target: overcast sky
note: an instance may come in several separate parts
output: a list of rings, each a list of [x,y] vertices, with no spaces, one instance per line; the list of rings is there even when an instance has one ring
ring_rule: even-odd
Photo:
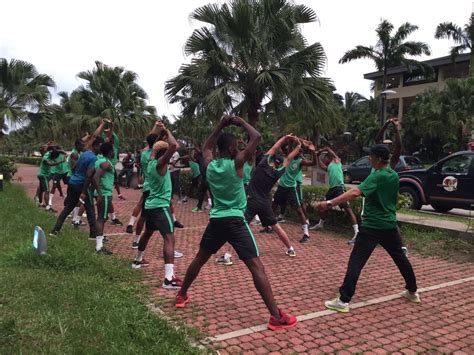
[[[164,82],[177,74],[179,67],[186,59],[183,52],[185,40],[199,24],[190,22],[189,15],[195,8],[211,2],[223,3],[223,1],[195,0],[138,0],[130,1],[80,0],[0,0],[3,17],[0,23],[0,57],[23,59],[32,63],[40,72],[52,75],[57,85],[56,91],[73,91],[80,83],[76,76],[79,71],[92,69],[95,59],[112,66],[122,66],[139,74],[139,83],[149,95],[151,104],[156,106],[159,114],[179,114],[179,106],[168,104],[164,96]],[[296,3],[303,3],[312,7],[318,14],[320,22],[304,26],[303,31],[309,43],[321,42],[328,57],[326,76],[332,78],[339,93],[343,94],[347,91],[356,91],[366,96],[370,95],[369,82],[363,79],[363,74],[375,70],[371,61],[364,60],[342,65],[337,63],[345,51],[359,45],[375,45],[375,28],[381,19],[388,19],[397,27],[407,21],[421,28],[408,39],[425,41],[431,46],[433,58],[447,55],[452,42],[445,40],[435,40],[433,36],[437,24],[444,21],[451,21],[460,25],[466,24],[472,10],[472,0],[405,0],[391,1],[353,0],[325,1],[297,0]]]

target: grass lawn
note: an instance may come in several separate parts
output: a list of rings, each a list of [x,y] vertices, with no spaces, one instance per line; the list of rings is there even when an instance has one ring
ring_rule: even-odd
[[[0,354],[33,353],[129,354],[134,353],[152,354],[199,353],[187,342],[187,330],[176,330],[173,326],[150,311],[146,306],[148,294],[146,287],[140,283],[140,274],[131,270],[129,262],[115,257],[98,256],[94,253],[92,243],[88,241],[85,234],[65,226],[60,236],[48,239],[48,255],[39,257],[32,249],[31,240],[34,226],[39,225],[46,231],[50,230],[55,220],[54,216],[39,209],[29,200],[21,187],[7,184],[0,197]]]
[[[469,224],[469,217],[456,216],[452,215],[436,213],[437,212],[425,212],[409,209],[407,209],[403,208],[398,211],[398,213],[406,214],[410,215],[417,216],[424,218],[429,218],[439,220],[443,220],[463,223],[466,224],[466,229]],[[471,225],[474,225],[474,221],[471,221]],[[472,215],[474,218],[474,213]]]

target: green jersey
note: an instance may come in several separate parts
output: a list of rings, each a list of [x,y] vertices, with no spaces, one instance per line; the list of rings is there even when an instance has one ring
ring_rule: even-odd
[[[296,187],[297,183],[296,179],[298,175],[301,170],[301,164],[302,158],[298,157],[291,161],[282,177],[280,178],[279,185],[283,187],[288,188]]]
[[[189,161],[189,165],[191,169],[192,173],[192,177],[193,179],[199,176],[200,176],[200,170],[199,165],[198,163],[193,161]]]
[[[48,177],[50,174],[50,166],[46,164],[46,160],[47,162],[50,158],[50,152],[48,151],[43,155],[39,168],[38,172],[38,176],[43,177]]]
[[[112,170],[104,170],[104,174],[101,176],[100,181],[100,186],[101,192],[103,197],[112,196],[114,185],[114,175],[115,169],[112,163],[112,161],[107,158],[106,158],[99,154],[98,158],[95,163],[95,171],[99,170],[102,163],[108,163],[112,166]]]
[[[144,150],[141,152],[140,165],[141,163],[144,178],[143,187],[143,191],[148,191],[150,190],[148,180],[148,171],[147,169],[150,158],[150,157],[152,150],[150,149],[146,149],[148,150]]]
[[[329,180],[329,188],[337,187],[339,186],[343,187],[344,185],[344,179],[342,167],[342,163],[340,162],[338,163],[332,162],[328,165],[327,169]]]
[[[250,181],[253,167],[247,162],[245,162],[243,166],[243,183],[244,185],[248,185]]]
[[[55,163],[58,162],[62,162],[61,164],[53,166],[51,166],[50,171],[51,174],[66,174],[67,172],[67,162],[65,159],[65,155],[61,153],[57,158],[53,160]]]
[[[80,153],[74,148],[69,156],[68,155],[67,162],[67,174],[69,177],[73,175],[72,162],[72,158],[71,160],[72,155],[77,154],[78,157],[77,158],[76,163],[80,156]]]
[[[111,160],[114,169],[119,159],[118,155],[119,149],[120,140],[119,139],[115,132],[112,133],[113,140],[114,158],[112,159]],[[106,134],[104,133],[102,133],[102,138],[106,139]]]
[[[147,171],[147,177],[149,185],[149,189],[150,193],[145,203],[145,209],[166,208],[170,207],[170,202],[172,195],[172,187],[170,173],[169,169],[166,169],[166,172],[164,176],[160,175],[157,170],[157,164],[159,160],[155,159],[148,162]]]
[[[399,178],[397,173],[389,167],[373,171],[359,186],[359,188],[365,198],[364,209],[362,215],[362,227],[374,229],[393,229],[397,228],[396,217],[396,209],[399,187]]]
[[[234,159],[222,158],[221,159],[213,160],[208,166],[206,174],[206,178],[213,197],[213,206],[210,215],[211,218],[235,217],[244,217],[244,213],[246,208],[247,202],[243,184],[243,178],[239,177],[236,170]]]
[[[304,179],[304,176],[301,169],[300,168],[298,175],[296,177],[296,182],[302,184]]]

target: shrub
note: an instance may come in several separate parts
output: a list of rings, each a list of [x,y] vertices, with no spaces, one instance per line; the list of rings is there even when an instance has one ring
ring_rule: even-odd
[[[33,157],[15,156],[0,156],[0,158],[2,157],[7,158],[13,161],[13,162],[26,164],[35,165],[39,166],[41,162],[42,157]]]
[[[9,181],[17,171],[17,170],[13,161],[13,160],[7,157],[0,157],[0,172],[3,176],[6,181]]]

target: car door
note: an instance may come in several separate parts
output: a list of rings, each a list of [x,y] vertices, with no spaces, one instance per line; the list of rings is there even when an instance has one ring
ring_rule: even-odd
[[[467,153],[457,155],[447,159],[437,164],[430,171],[428,178],[428,192],[431,202],[455,207],[465,208],[474,202],[474,179],[473,175],[474,163],[474,154]]]
[[[352,175],[353,180],[358,181],[363,181],[369,175],[371,170],[371,166],[368,158],[367,156],[361,158],[353,164]]]

